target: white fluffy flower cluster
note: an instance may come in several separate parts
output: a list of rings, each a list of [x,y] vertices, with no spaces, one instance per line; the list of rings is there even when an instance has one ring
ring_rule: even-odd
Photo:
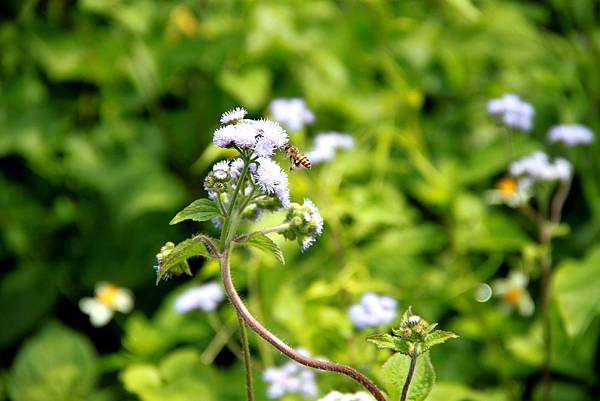
[[[285,172],[284,173],[279,164],[268,158],[260,158],[257,160],[258,166],[253,174],[257,184],[262,191],[268,194],[275,194],[284,208],[288,208],[290,205],[290,197],[288,185],[288,178]]]
[[[314,203],[305,197],[303,205],[309,210],[303,215],[305,222],[310,226],[309,235],[303,240],[301,249],[304,251],[310,247],[315,241],[317,236],[321,235],[323,228],[323,219],[320,214],[318,209]]]
[[[197,309],[207,312],[215,310],[220,302],[224,299],[224,294],[220,285],[214,281],[206,284],[188,289],[176,298],[174,305],[174,310],[178,313],[184,314]]]
[[[581,124],[563,124],[554,126],[549,131],[547,137],[550,143],[560,142],[564,143],[566,147],[572,147],[581,144],[589,144],[593,142],[595,137],[593,132],[586,126]]]
[[[309,110],[304,100],[300,98],[292,98],[288,99],[274,99],[269,106],[271,114],[275,120],[285,125],[290,131],[297,131],[303,128],[307,124],[312,124],[315,120],[314,114]]]
[[[252,149],[257,156],[262,157],[268,157],[272,156],[275,150],[284,147],[288,142],[288,137],[286,131],[277,123],[273,121],[264,119],[254,120],[245,119],[241,120],[231,120],[227,113],[235,114],[235,109],[224,114],[220,121],[230,122],[226,125],[223,125],[214,132],[213,141],[218,147],[226,148],[235,146],[241,149]]]
[[[315,397],[318,392],[315,375],[313,370],[294,361],[288,361],[279,368],[271,367],[265,369],[262,376],[264,381],[268,384],[267,394],[270,399],[280,398],[286,394],[294,393],[309,397]],[[305,355],[309,355],[306,350],[300,349],[299,352]]]
[[[353,137],[347,134],[335,132],[319,133],[314,139],[314,148],[307,153],[307,156],[313,164],[317,164],[326,161],[332,160],[335,156],[337,149],[346,149],[344,150],[352,149],[355,145]]]
[[[533,182],[544,181],[554,181],[558,180],[565,181],[570,181],[572,174],[572,166],[570,162],[562,158],[556,158],[553,163],[545,152],[537,151],[510,164],[509,171],[512,176],[519,177],[529,177]]]
[[[534,107],[529,103],[522,101],[516,94],[506,94],[499,98],[489,100],[487,104],[487,110],[489,114],[499,117],[505,126],[525,131],[529,131],[534,126],[532,121],[535,111]]]
[[[371,292],[363,294],[363,295],[358,303],[351,306],[348,311],[350,318],[355,326],[360,329],[366,327],[386,325],[394,320],[397,315],[397,301],[389,296],[380,296]]]
[[[346,393],[341,393],[337,391],[332,391],[325,396],[316,401],[372,401],[374,400],[373,396],[366,392]]]

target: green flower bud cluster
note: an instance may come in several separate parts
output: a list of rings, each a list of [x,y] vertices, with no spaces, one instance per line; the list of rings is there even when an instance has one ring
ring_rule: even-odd
[[[230,173],[226,170],[216,169],[216,170],[209,172],[205,178],[204,182],[204,186],[206,190],[211,190],[218,194],[226,192],[228,189],[230,181]]]
[[[459,337],[450,331],[435,330],[438,324],[434,323],[430,324],[424,319],[417,315],[413,314],[410,306],[403,315],[398,329],[392,329],[392,334],[387,333],[370,336],[367,340],[381,348],[391,349],[396,352],[411,356],[417,356],[427,351],[436,345],[443,343],[449,339]]]
[[[173,242],[167,242],[161,247],[160,252],[156,255],[157,263],[154,267],[155,271],[159,274],[172,255],[173,251],[176,247]],[[190,267],[185,259],[183,262],[178,263],[174,266],[168,270],[168,273],[163,273],[162,276],[163,280],[167,280],[173,276],[178,276],[184,274],[191,275]]]
[[[323,220],[318,210],[312,201],[305,199],[303,204],[292,203],[289,207],[285,222],[290,227],[286,230],[280,232],[285,238],[291,240],[297,240],[301,246],[302,251],[304,251],[313,244],[317,236],[321,234],[323,229]]]

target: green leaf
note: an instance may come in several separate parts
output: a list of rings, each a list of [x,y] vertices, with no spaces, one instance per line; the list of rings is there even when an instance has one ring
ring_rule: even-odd
[[[374,335],[367,337],[367,341],[375,344],[378,348],[383,349],[392,349],[393,351],[401,353],[407,355],[409,354],[408,344],[402,339],[398,337],[393,336],[389,334],[385,333],[386,334],[380,334]]]
[[[390,400],[398,400],[407,376],[410,364],[410,357],[399,353],[397,353],[388,359],[382,368],[383,378],[387,388]],[[420,401],[425,400],[432,389],[435,381],[435,373],[429,357],[429,353],[424,353],[418,357],[414,374],[410,385],[407,399],[410,401]]]
[[[564,322],[567,334],[571,336],[580,334],[588,327],[591,322],[600,312],[600,270],[600,246],[590,252],[585,260],[581,262],[568,262],[561,265],[556,271],[553,282],[554,286],[552,292],[555,296],[560,314]]]
[[[76,400],[84,399],[93,389],[96,378],[96,356],[94,348],[87,338],[76,332],[56,324],[51,324],[40,333],[26,343],[17,355],[8,379],[8,393],[13,401],[53,401]]]
[[[433,347],[433,346],[441,344],[452,338],[458,338],[458,335],[452,332],[440,330],[436,330],[428,334],[425,338],[425,342],[423,346],[423,351],[427,351]]]
[[[192,238],[183,241],[178,244],[165,256],[160,261],[159,270],[157,274],[156,284],[158,284],[165,274],[170,273],[177,275],[185,273],[191,276],[192,274],[186,259],[197,256],[212,257],[205,245],[201,240]]]
[[[219,215],[219,211],[216,204],[208,199],[202,198],[204,199],[199,199],[193,202],[178,213],[174,217],[169,224],[173,225],[185,220],[191,220],[200,222],[210,220],[211,218]]]
[[[280,263],[285,264],[283,253],[277,244],[265,234],[258,232],[250,234],[250,235],[243,243],[267,252],[272,254]]]

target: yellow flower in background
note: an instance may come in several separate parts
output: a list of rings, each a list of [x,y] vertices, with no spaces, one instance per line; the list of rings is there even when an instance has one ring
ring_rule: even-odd
[[[198,21],[192,10],[188,7],[180,4],[174,7],[171,11],[166,32],[166,38],[169,43],[177,42],[182,37],[195,37],[198,32]]]
[[[96,285],[94,298],[87,297],[80,300],[79,305],[81,311],[89,315],[91,324],[96,327],[100,327],[106,325],[112,318],[115,312],[128,313],[133,309],[134,301],[132,292],[125,288],[106,282],[101,282]]]
[[[501,297],[504,302],[505,307],[509,311],[516,308],[522,316],[530,316],[533,314],[535,307],[534,303],[528,291],[527,290],[528,278],[524,273],[515,271],[508,274],[508,278],[496,280],[493,284],[493,291],[496,296]]]

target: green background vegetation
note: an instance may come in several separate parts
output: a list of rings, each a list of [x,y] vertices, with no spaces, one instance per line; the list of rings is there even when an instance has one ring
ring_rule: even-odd
[[[225,347],[211,366],[199,358],[214,336],[217,319],[230,332],[238,323],[226,302],[210,320],[203,312],[180,316],[172,311],[173,298],[192,281],[180,277],[154,287],[154,255],[166,240],[181,240],[210,225],[167,225],[177,211],[203,194],[202,177],[212,162],[224,156],[209,145],[221,112],[241,104],[254,116],[264,115],[270,99],[302,96],[316,115],[318,122],[293,140],[306,149],[316,131],[338,130],[352,133],[358,146],[330,163],[291,175],[292,199],[312,198],[326,219],[325,233],[305,255],[293,243],[284,243],[285,267],[266,254],[239,252],[232,262],[235,281],[258,317],[291,344],[375,375],[388,355],[364,341],[377,330],[355,331],[345,311],[365,290],[392,295],[407,307],[462,337],[432,351],[438,381],[429,400],[538,400],[542,353],[539,305],[531,319],[503,313],[498,299],[481,304],[473,300],[477,284],[505,276],[510,270],[525,268],[531,273],[531,296],[539,298],[539,269],[531,256],[537,248],[534,229],[513,210],[485,205],[481,194],[503,175],[510,160],[503,133],[485,113],[485,100],[513,91],[536,106],[535,131],[514,138],[514,157],[543,147],[556,155],[565,151],[543,144],[548,127],[559,122],[582,122],[600,134],[600,12],[597,0],[502,1],[498,0],[326,1],[7,0],[0,5],[0,351],[0,400],[26,401],[199,400],[241,400],[244,396],[242,365]],[[600,172],[597,143],[566,154],[575,165],[575,179],[563,214],[569,233],[555,241],[552,312],[554,401],[593,401],[600,391],[597,372],[600,295]],[[105,280],[133,289],[136,297],[136,310],[97,330],[76,306],[80,298],[92,295],[94,283]],[[251,334],[252,349],[259,365],[281,364],[284,360]],[[318,374],[320,390],[358,390],[342,376]],[[193,260],[197,283],[218,277],[216,264]],[[257,395],[263,400],[265,391],[257,370]]]

